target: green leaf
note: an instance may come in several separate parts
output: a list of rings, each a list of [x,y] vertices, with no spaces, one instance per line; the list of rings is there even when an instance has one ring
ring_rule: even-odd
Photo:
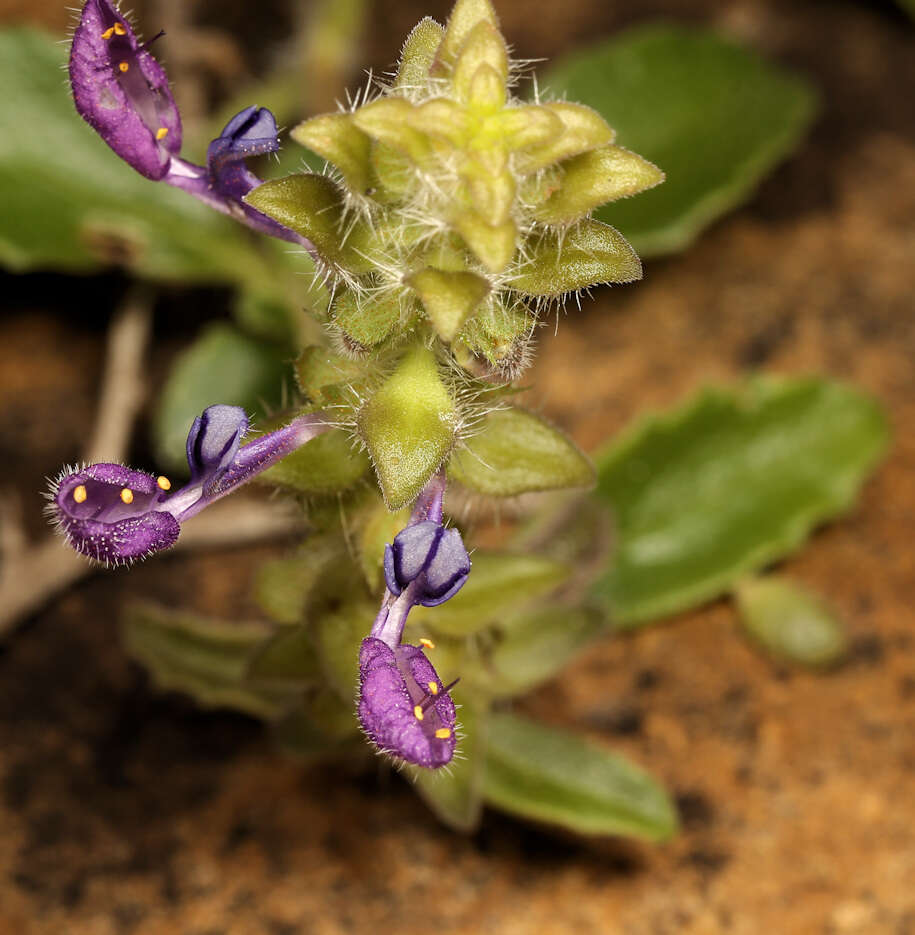
[[[509,697],[527,692],[555,675],[588,644],[606,630],[606,615],[595,608],[556,605],[504,621],[505,637],[492,651],[489,661],[494,674],[493,693],[496,697]]]
[[[147,180],[118,158],[76,113],[62,71],[67,55],[66,47],[54,38],[29,29],[11,29],[0,33],[0,85],[4,90],[4,128],[0,141],[0,263],[16,271],[50,268],[82,273],[117,263],[142,276],[169,281],[229,282],[268,285],[271,273],[247,232],[239,225],[172,187]]]
[[[265,406],[278,404],[287,372],[286,353],[250,338],[228,325],[216,324],[209,327],[175,360],[159,399],[153,419],[153,432],[158,456],[174,471],[186,471],[185,453],[187,433],[193,421],[207,406],[218,403],[242,406],[250,414],[263,416]]]
[[[446,271],[427,267],[413,274],[405,281],[416,293],[421,300],[426,313],[443,341],[450,342],[455,338],[467,319],[488,294],[491,287],[487,280],[473,273],[464,271]]]
[[[316,622],[314,634],[321,667],[329,685],[342,701],[352,703],[358,681],[359,665],[359,652],[362,641],[369,633],[377,608],[362,602],[354,602],[346,605],[337,612],[323,614]]]
[[[818,378],[752,380],[741,391],[709,389],[670,413],[643,418],[598,456],[598,496],[614,510],[617,534],[616,551],[610,567],[595,589],[607,603],[615,625],[630,626],[703,603],[729,590],[739,578],[797,549],[816,525],[850,508],[859,487],[887,446],[887,425],[878,404],[850,387]]]
[[[394,86],[399,89],[411,89],[424,87],[429,78],[429,72],[444,32],[444,28],[428,15],[414,27],[404,44]]]
[[[428,770],[414,767],[410,771],[416,791],[438,818],[449,827],[462,832],[472,832],[479,823],[483,802],[483,791],[486,757],[488,706],[479,696],[466,694],[457,689],[452,691],[452,696],[459,707],[460,731],[456,757],[447,769]]]
[[[370,160],[370,139],[353,122],[351,113],[331,113],[317,116],[297,125],[290,133],[292,139],[321,156],[340,170],[349,189],[363,195],[371,185],[372,179]]]
[[[591,486],[594,481],[594,471],[590,462],[568,437],[533,414],[517,408],[493,411],[487,416],[479,433],[471,437],[463,448],[454,454],[448,468],[450,476],[473,491],[493,496],[513,496],[528,492],[570,487]]]
[[[360,735],[352,701],[344,702],[331,692],[324,690],[308,696],[273,725],[273,738],[283,753],[301,760],[312,762],[350,752],[365,754],[367,750],[364,740]]]
[[[346,396],[347,388],[365,372],[359,363],[335,353],[329,349],[319,345],[311,345],[302,351],[294,366],[297,385],[310,401],[320,406],[341,401]]]
[[[271,633],[266,624],[221,621],[167,609],[151,603],[135,603],[126,608],[123,624],[123,637],[128,654],[147,667],[159,688],[187,693],[201,706],[230,708],[263,718],[275,718],[282,712],[290,696],[287,691],[270,691],[247,686],[245,679],[249,656]]]
[[[440,375],[434,354],[422,345],[408,351],[382,386],[360,410],[357,417],[358,429],[369,450],[386,503],[391,510],[398,509],[414,498],[441,464],[452,445],[457,423],[456,404]]]
[[[346,289],[341,292],[334,303],[332,312],[334,323],[346,336],[362,348],[370,348],[382,342],[396,331],[402,331],[410,317],[412,302],[404,301],[402,296],[398,294],[374,297],[370,300],[357,296],[352,290]]]
[[[527,244],[527,261],[509,283],[511,288],[527,296],[540,297],[556,297],[602,283],[623,283],[640,279],[642,275],[641,263],[631,246],[617,230],[597,221],[586,219],[568,230],[559,232],[549,231]]]
[[[496,714],[490,718],[485,787],[485,798],[490,804],[521,817],[556,824],[583,834],[605,834],[624,835],[657,841],[669,838],[678,828],[673,805],[662,788],[651,776],[622,757],[584,739],[512,714]]]
[[[768,651],[779,658],[813,667],[827,666],[840,660],[847,651],[847,639],[841,623],[823,601],[796,583],[776,576],[769,576],[762,578],[750,578],[738,584],[735,592],[743,628]]]
[[[671,25],[650,25],[636,29],[557,62],[541,80],[553,93],[586,103],[600,111],[617,131],[619,143],[658,165],[667,174],[666,184],[631,201],[619,203],[600,210],[597,217],[620,229],[643,256],[682,250],[711,222],[746,199],[761,179],[797,145],[809,126],[815,111],[815,96],[809,85],[798,77],[765,61],[757,54],[710,33]]]
[[[434,608],[415,607],[411,614],[413,622],[426,625],[437,633],[453,636],[465,636],[498,622],[510,610],[530,603],[557,589],[569,577],[571,570],[567,564],[537,555],[474,550],[472,557],[472,571],[465,584],[457,594],[447,602]]]
[[[331,429],[312,440],[257,476],[258,482],[283,487],[299,493],[319,495],[335,493],[352,487],[370,468],[369,460],[365,452],[356,446],[347,431],[340,429]]]
[[[245,674],[247,681],[257,687],[300,690],[320,681],[320,668],[312,639],[307,626],[285,627],[260,645],[250,656]]]

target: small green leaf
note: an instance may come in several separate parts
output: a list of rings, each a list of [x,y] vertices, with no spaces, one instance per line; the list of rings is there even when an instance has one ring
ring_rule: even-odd
[[[269,691],[247,686],[245,679],[249,657],[271,632],[266,624],[221,621],[197,616],[186,612],[169,610],[151,603],[135,603],[126,608],[123,624],[123,638],[128,653],[146,667],[160,688],[186,693],[202,706],[232,708],[261,718],[274,718],[281,713],[290,695],[285,691]]]
[[[324,614],[316,621],[314,631],[315,643],[321,666],[328,684],[342,701],[352,703],[358,681],[359,665],[359,652],[362,641],[368,634],[377,610],[377,605],[373,608],[371,604],[360,602],[351,602],[338,611]]]
[[[763,578],[749,578],[739,583],[735,591],[742,624],[745,630],[768,651],[779,658],[813,667],[827,666],[841,660],[847,649],[847,639],[841,623],[823,601],[796,583],[776,576],[768,576]]]
[[[499,25],[495,11],[490,0],[457,0],[450,14],[436,58],[435,67],[438,73],[447,74],[456,61],[459,51],[475,26],[481,22],[488,23],[497,30]]]
[[[373,271],[374,265],[368,254],[371,248],[371,233],[366,224],[347,222],[345,215],[345,198],[339,187],[327,176],[314,174],[296,174],[267,182],[252,190],[244,199],[248,204],[310,240],[324,260],[358,276]]]
[[[849,509],[859,487],[887,446],[887,425],[877,403],[848,386],[817,378],[751,380],[740,392],[710,388],[674,411],[642,419],[597,457],[598,495],[615,513],[617,540],[612,565],[596,587],[617,626],[631,626],[698,605],[729,590],[740,577],[794,551],[816,525]]]
[[[509,697],[527,692],[556,674],[592,641],[607,629],[606,615],[594,608],[556,605],[504,620],[505,637],[492,651],[489,662],[493,671],[493,694],[497,697]]]
[[[449,464],[449,474],[460,483],[477,492],[493,496],[514,496],[522,493],[570,487],[592,486],[594,479],[594,470],[590,462],[568,437],[533,414],[517,408],[493,411],[486,418],[480,431],[468,440],[465,447],[455,453]]]
[[[419,297],[427,314],[440,338],[446,342],[452,342],[466,321],[489,292],[490,286],[487,280],[471,272],[459,271],[447,271],[431,268],[425,268],[412,275],[407,282]]]
[[[552,101],[540,106],[560,119],[563,131],[539,145],[529,146],[516,160],[517,169],[523,174],[530,174],[583,153],[611,144],[615,138],[615,132],[607,123],[603,116],[594,109],[583,104],[563,101]]]
[[[427,16],[414,27],[404,44],[394,86],[398,90],[408,90],[425,87],[429,79],[429,73],[445,29],[432,18]]]
[[[483,790],[486,761],[486,742],[488,715],[488,705],[476,694],[462,693],[460,689],[452,690],[452,696],[459,707],[460,731],[456,757],[447,769],[430,770],[413,767],[410,771],[417,793],[441,821],[455,830],[463,832],[473,831],[479,823],[483,802]]]
[[[308,626],[298,625],[283,628],[254,651],[248,663],[245,675],[247,682],[256,687],[288,689],[292,691],[300,691],[320,681],[321,677],[320,666]]]
[[[228,325],[215,324],[208,327],[193,343],[176,358],[160,396],[153,420],[153,431],[158,457],[173,471],[186,471],[185,455],[187,434],[193,421],[207,406],[218,403],[242,406],[249,414],[264,414],[264,406],[279,403],[284,379],[288,375],[286,352],[250,338]]]
[[[641,263],[631,246],[617,230],[597,221],[586,219],[568,230],[559,232],[550,231],[529,242],[526,249],[527,259],[520,271],[510,282],[511,288],[527,296],[544,297],[556,297],[601,283],[623,283],[640,279],[642,275]]]
[[[526,360],[528,347],[536,324],[527,308],[520,303],[507,307],[499,300],[491,300],[485,304],[467,323],[460,336],[470,350],[496,367],[510,372],[516,367],[521,369]]]
[[[296,126],[290,133],[292,139],[319,155],[340,170],[350,190],[363,195],[372,186],[372,175],[370,156],[370,141],[367,135],[355,125],[351,113],[331,113],[313,117]]]
[[[324,405],[340,401],[346,394],[346,388],[364,373],[363,369],[357,362],[338,354],[322,346],[312,345],[302,351],[294,366],[297,386],[313,404]]]
[[[584,51],[571,54],[550,69],[542,81],[554,92],[598,109],[617,130],[620,142],[662,168],[667,175],[667,183],[635,200],[608,206],[597,217],[621,229],[642,256],[682,250],[712,221],[746,199],[764,176],[797,146],[810,124],[815,110],[815,96],[807,82],[763,60],[759,55],[710,33],[669,25],[652,25],[638,28]]]
[[[567,225],[583,218],[600,205],[636,194],[659,184],[664,180],[664,173],[651,163],[636,154],[617,146],[607,146],[575,157],[561,164],[562,175],[559,187],[545,202],[537,207],[533,214],[539,222],[554,225]]]
[[[299,493],[319,495],[336,493],[350,488],[369,470],[370,464],[367,455],[355,444],[347,431],[336,428],[323,433],[258,475],[257,481],[264,484],[280,486]]]
[[[434,355],[425,347],[417,346],[407,352],[387,380],[358,413],[357,422],[359,431],[369,450],[386,503],[391,510],[398,509],[414,498],[441,464],[451,447],[457,423],[456,404],[440,375]]]
[[[472,571],[462,589],[446,603],[433,608],[416,607],[410,617],[416,624],[424,624],[438,633],[454,636],[465,636],[498,622],[511,610],[530,603],[557,589],[570,575],[571,569],[564,563],[537,555],[474,550],[472,557]]]
[[[459,214],[454,220],[454,227],[462,237],[469,248],[489,272],[500,273],[507,267],[515,253],[518,234],[517,226],[511,219],[500,224],[492,225],[476,211],[468,209]]]
[[[651,776],[622,757],[584,739],[512,714],[495,714],[490,717],[485,786],[485,798],[490,804],[521,817],[556,824],[579,833],[624,835],[656,841],[669,838],[678,828],[673,805],[662,788]]]
[[[409,300],[404,302],[399,294],[374,297],[370,300],[356,295],[352,290],[344,289],[336,298],[332,311],[334,323],[350,339],[362,348],[371,348],[381,343],[396,331],[401,334],[404,330],[410,318],[416,316]]]

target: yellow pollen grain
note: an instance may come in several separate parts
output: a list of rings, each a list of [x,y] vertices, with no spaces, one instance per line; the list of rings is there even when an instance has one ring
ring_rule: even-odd
[[[426,648],[431,650],[435,649],[435,645],[433,641],[427,638],[419,638],[419,643]]]
[[[105,40],[110,40],[115,31],[114,25],[105,30],[100,36]]]
[[[119,63],[118,68],[122,73],[126,73],[129,69],[129,64],[126,61]]]
[[[123,488],[120,493],[120,497],[123,503],[128,504],[132,504],[134,497],[133,491],[128,488]]]
[[[439,690],[439,687],[437,683],[433,681],[428,683],[428,687],[429,691],[433,696],[438,694]]]
[[[168,134],[169,130],[165,127],[159,127],[155,135],[156,140],[160,141],[165,138]]]
[[[424,714],[421,705],[416,705],[413,710],[414,711],[414,715],[417,720],[422,721],[424,717]]]
[[[171,489],[171,482],[167,477],[163,476],[159,476],[157,479],[157,486],[164,491],[167,491]]]
[[[74,489],[72,494],[73,498],[76,503],[82,503],[86,501],[87,497],[87,491],[85,485],[79,485]]]
[[[445,727],[439,729],[435,731],[436,738],[441,739],[448,739],[451,735],[451,730]]]
[[[112,27],[116,35],[121,36],[126,35],[126,28],[122,23],[118,22]]]

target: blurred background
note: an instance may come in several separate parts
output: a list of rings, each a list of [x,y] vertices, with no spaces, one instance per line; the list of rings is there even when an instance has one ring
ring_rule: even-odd
[[[0,932],[111,935],[331,935],[392,929],[412,933],[915,933],[915,749],[915,646],[910,613],[915,601],[915,370],[915,24],[902,5],[887,3],[665,0],[636,4],[573,0],[555,4],[499,0],[502,28],[519,59],[556,59],[623,30],[658,20],[713,30],[804,78],[820,102],[809,129],[781,148],[778,164],[673,244],[648,246],[643,284],[600,290],[541,335],[535,367],[524,377],[538,408],[591,451],[645,410],[673,406],[698,387],[755,372],[818,373],[853,382],[883,402],[894,431],[893,448],[850,516],[821,532],[786,568],[829,599],[847,625],[850,649],[844,664],[822,675],[798,670],[755,653],[733,625],[733,610],[721,601],[656,627],[602,641],[523,703],[524,711],[611,743],[663,779],[679,806],[682,831],[665,845],[580,837],[487,811],[480,831],[463,837],[440,826],[395,773],[303,767],[276,754],[259,722],[239,714],[200,710],[182,695],[159,693],[120,645],[117,623],[124,602],[140,596],[226,618],[257,619],[261,612],[250,597],[252,568],[289,547],[284,515],[201,534],[199,546],[125,570],[69,580],[45,553],[46,596],[16,614],[24,570],[3,581],[10,600],[0,651]],[[311,271],[261,245],[249,271],[237,272],[244,240],[213,226],[211,268],[200,245],[176,242],[138,261],[143,238],[155,231],[158,188],[141,180],[150,228],[124,234],[113,201],[75,248],[62,231],[81,196],[61,187],[33,228],[5,245],[0,328],[0,425],[4,564],[44,542],[43,480],[93,445],[115,314],[141,305],[154,313],[136,393],[138,418],[123,457],[136,466],[167,464],[176,449],[163,389],[181,351],[233,321],[263,341],[267,357],[243,357],[255,398],[279,391],[276,370],[309,327],[302,312]],[[444,22],[451,3],[143,0],[133,10],[147,37],[166,29],[156,46],[186,121],[188,157],[199,156],[226,116],[250,102],[274,107],[287,128],[364,83],[363,68],[389,72],[411,27],[425,14]],[[48,133],[39,115],[9,94],[0,107],[0,211],[13,215],[16,188],[45,185],[69,158]],[[47,0],[0,0],[0,27],[37,27],[65,39],[73,13]],[[715,161],[716,138],[699,136],[692,144],[696,164]],[[48,81],[67,102],[63,73]],[[289,170],[302,162],[297,150],[283,156]],[[113,180],[114,196],[134,197]]]

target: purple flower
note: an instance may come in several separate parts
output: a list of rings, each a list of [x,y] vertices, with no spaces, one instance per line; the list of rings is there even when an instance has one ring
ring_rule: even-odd
[[[69,72],[76,110],[118,155],[144,176],[179,188],[258,231],[305,246],[312,253],[312,243],[243,202],[244,197],[262,181],[245,167],[244,158],[276,151],[279,147],[275,119],[267,108],[249,107],[233,117],[208,149],[207,167],[199,166],[179,158],[182,135],[180,117],[164,71],[110,0],[87,0],[72,40]]]
[[[435,606],[454,596],[467,579],[471,564],[459,532],[442,526],[443,474],[434,476],[418,499],[409,524],[386,549],[384,563],[387,588],[370,634],[361,644],[358,716],[366,735],[384,753],[425,768],[436,768],[446,765],[454,756],[456,712],[452,699],[420,646],[400,643],[409,611],[416,605]],[[420,641],[432,649],[431,641]]]
[[[187,485],[172,493],[170,480],[117,464],[101,463],[64,473],[51,487],[49,511],[70,546],[82,554],[108,565],[120,565],[171,547],[178,538],[181,523],[252,478],[256,474],[329,428],[319,413],[300,416],[288,424],[245,445],[240,444],[248,429],[248,418],[240,407],[218,405],[209,407],[194,421],[188,437],[187,451],[191,477]]]

